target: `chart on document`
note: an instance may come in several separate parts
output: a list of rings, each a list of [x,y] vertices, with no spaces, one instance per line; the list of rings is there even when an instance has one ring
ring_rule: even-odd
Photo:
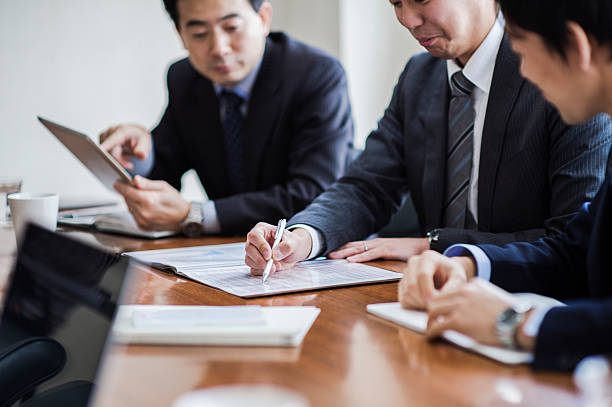
[[[299,263],[290,269],[272,273],[266,282],[262,283],[262,277],[251,275],[250,270],[247,266],[208,268],[197,270],[179,270],[178,274],[238,296],[247,298],[333,287],[354,285],[390,281],[395,281],[401,278],[402,274],[358,263],[349,263],[344,260],[317,260]]]

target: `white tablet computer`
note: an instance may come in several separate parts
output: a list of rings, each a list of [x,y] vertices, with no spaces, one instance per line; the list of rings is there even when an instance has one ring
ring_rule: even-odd
[[[36,118],[69,150],[109,189],[114,191],[113,184],[118,181],[122,181],[133,185],[132,176],[110,155],[86,135],[55,123],[40,117]]]

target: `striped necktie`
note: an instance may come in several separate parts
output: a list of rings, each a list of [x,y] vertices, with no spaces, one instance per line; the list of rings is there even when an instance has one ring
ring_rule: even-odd
[[[222,123],[224,132],[226,167],[230,189],[232,193],[245,192],[243,160],[243,145],[242,138],[243,116],[241,109],[244,99],[232,91],[222,90],[220,97],[220,103],[224,112]]]
[[[466,78],[460,70],[451,76],[451,98],[449,106],[449,129],[446,160],[446,186],[444,220],[444,226],[454,228],[465,228],[468,215],[468,199],[470,179],[472,167],[474,122],[475,116],[472,100],[472,93],[475,85]]]

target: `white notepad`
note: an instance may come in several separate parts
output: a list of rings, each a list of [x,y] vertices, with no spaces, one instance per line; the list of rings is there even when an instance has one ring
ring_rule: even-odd
[[[244,243],[233,244],[123,253],[135,260],[159,269],[176,274],[241,297],[248,298],[319,289],[400,280],[402,274],[359,263],[349,263],[344,260],[317,260],[300,262],[292,268],[271,274],[264,284],[261,276],[251,275],[249,267],[244,264]]]
[[[517,364],[530,363],[533,358],[532,353],[528,352],[510,350],[498,347],[482,345],[470,337],[455,331],[447,331],[443,333],[442,337],[448,341],[468,350],[472,351],[506,364]],[[425,333],[428,318],[426,312],[403,309],[398,301],[393,303],[384,303],[367,305],[367,311],[370,313],[420,333]]]
[[[294,347],[300,344],[320,312],[320,308],[309,306],[266,307],[252,306],[230,306],[226,307],[208,306],[150,305],[124,305],[119,307],[113,328],[113,340],[120,343],[145,344],[234,346],[281,346]]]
[[[533,359],[533,354],[529,352],[510,350],[494,346],[489,346],[481,344],[470,337],[455,331],[450,330],[443,333],[442,337],[448,341],[466,349],[485,356],[500,362],[513,365],[526,363],[530,363]],[[420,333],[425,333],[428,318],[426,312],[403,309],[398,302],[394,303],[389,303],[373,304],[367,305],[367,311],[375,315],[393,322]],[[519,301],[530,305],[534,307],[545,306],[561,306],[566,305],[555,299],[531,293],[517,293],[512,295]]]

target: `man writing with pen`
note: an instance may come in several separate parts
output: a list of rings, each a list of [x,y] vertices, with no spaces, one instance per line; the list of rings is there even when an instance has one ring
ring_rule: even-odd
[[[389,2],[398,20],[428,52],[416,55],[409,60],[399,79],[389,105],[375,130],[367,138],[365,149],[344,175],[305,209],[289,219],[289,226],[280,245],[272,252],[275,227],[267,222],[260,223],[248,233],[245,260],[254,273],[260,273],[269,257],[274,257],[273,272],[291,267],[295,262],[324,255],[334,259],[345,258],[351,262],[367,261],[379,258],[405,260],[429,250],[442,252],[454,243],[495,244],[534,240],[560,233],[585,200],[591,200],[603,180],[612,137],[610,117],[599,115],[582,124],[571,126],[563,122],[558,110],[544,99],[541,92],[520,74],[520,59],[512,49],[498,5],[494,0],[403,0]],[[362,240],[384,228],[398,208],[408,190],[418,217],[421,235],[415,238]]]
[[[151,230],[181,230],[191,236],[203,234],[244,234],[258,221],[274,222],[281,217],[288,217],[302,209],[343,173],[351,147],[353,127],[345,74],[338,61],[322,52],[297,41],[282,33],[269,33],[273,6],[263,0],[163,0],[189,56],[171,65],[168,71],[169,102],[160,122],[151,133],[140,125],[124,124],[110,127],[100,135],[101,144],[127,169],[136,175],[133,186],[117,184],[116,189],[124,198],[132,215],[141,228]],[[187,203],[179,194],[182,174],[194,168],[211,201]]]

